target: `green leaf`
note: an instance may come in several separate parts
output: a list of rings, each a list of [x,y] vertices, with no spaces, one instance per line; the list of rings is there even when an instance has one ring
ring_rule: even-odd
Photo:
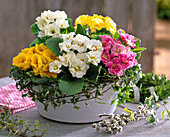
[[[40,125],[39,121],[37,120],[35,120],[34,127],[37,127],[37,129]]]
[[[68,20],[69,27],[67,29],[67,33],[74,32],[74,27],[72,25],[72,19],[68,18],[65,20]]]
[[[87,71],[85,76],[88,80],[89,81],[95,83],[98,81],[98,78],[102,68],[102,66],[97,66],[91,65],[89,69]]]
[[[40,31],[40,30],[37,25],[36,23],[32,25],[31,26],[31,32],[37,36],[38,36],[38,35]]]
[[[135,43],[137,48],[139,48],[141,44],[141,40],[139,38],[135,38],[137,39],[137,42]]]
[[[163,119],[164,119],[165,113],[165,111],[163,111],[161,112],[162,118]]]
[[[30,43],[29,47],[34,47],[36,43],[37,44],[41,44],[40,43],[38,39],[37,37],[32,43],[31,41],[31,45]]]
[[[57,56],[61,55],[59,46],[59,42],[60,44],[63,40],[59,38],[55,37],[56,38],[51,38],[46,41],[46,46]]]
[[[33,83],[34,81],[34,83],[39,85],[40,83],[40,85],[46,83],[49,79],[46,77],[39,78],[35,77],[32,77],[31,79]]]
[[[85,35],[86,37],[86,31],[81,24],[77,24],[77,29],[75,33],[78,34]]]
[[[141,52],[147,49],[143,47],[139,47],[141,48],[132,49],[132,51],[138,53],[139,52]]]
[[[138,52],[136,57],[135,58],[136,60],[140,59],[141,55],[141,52]]]
[[[98,89],[97,88],[95,95],[96,97],[99,96],[103,95],[101,91]]]
[[[154,123],[155,122],[155,118],[152,114],[151,116],[152,117],[147,120],[151,123]]]
[[[169,102],[165,100],[164,99],[163,103],[166,104]]]
[[[115,100],[112,100],[110,105],[111,105],[115,104]]]
[[[125,107],[124,110],[125,111],[130,114],[133,113]]]
[[[119,39],[120,35],[119,37],[119,34],[117,30],[113,36],[114,39]]]
[[[100,40],[100,42],[102,42],[102,38],[97,35],[90,38],[93,39]]]
[[[75,106],[72,108],[79,110],[80,110],[80,107],[76,106]]]
[[[73,95],[80,92],[82,89],[84,85],[84,81],[82,79],[74,78],[70,75],[69,74],[65,74],[59,81],[59,87],[62,93],[68,95]]]

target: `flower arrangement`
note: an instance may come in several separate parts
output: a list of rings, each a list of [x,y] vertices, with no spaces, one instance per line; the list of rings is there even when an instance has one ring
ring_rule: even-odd
[[[54,108],[57,106],[63,105],[66,103],[73,103],[75,109],[79,109],[76,102],[94,99],[99,103],[100,101],[100,97],[106,92],[101,90],[109,84],[115,93],[117,91],[118,105],[129,99],[129,94],[132,89],[132,86],[140,79],[142,71],[137,61],[141,55],[141,51],[145,50],[145,48],[140,47],[140,40],[132,35],[127,34],[124,30],[116,28],[116,23],[109,17],[103,17],[103,16],[94,14],[93,16],[87,15],[82,15],[77,18],[73,27],[72,24],[72,19],[67,18],[67,14],[63,11],[58,11],[53,12],[48,10],[41,13],[41,16],[36,18],[37,22],[31,26],[31,30],[37,37],[30,45],[30,47],[22,50],[17,56],[13,58],[13,62],[10,74],[11,77],[15,79],[17,85],[20,90],[24,90],[23,96],[30,96],[34,101],[38,101],[44,104],[46,111],[50,102]],[[37,86],[41,86],[41,90],[38,92],[33,88]],[[66,100],[66,97],[70,97],[70,100]],[[113,104],[114,100],[110,103]]]

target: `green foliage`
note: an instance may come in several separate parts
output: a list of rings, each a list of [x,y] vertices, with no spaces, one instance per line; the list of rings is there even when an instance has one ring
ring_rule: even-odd
[[[167,80],[166,76],[164,75],[157,75],[153,73],[148,73],[146,74],[142,74],[142,78],[136,83],[138,84],[136,84],[139,89],[140,93],[140,102],[144,102],[145,98],[150,96],[151,94],[149,89],[150,87],[154,87],[155,92],[158,97],[159,95],[158,101],[160,101],[169,97],[170,95],[170,80]],[[131,91],[130,94],[130,95],[131,100],[134,96],[133,91]]]
[[[46,46],[57,56],[61,55],[60,48],[59,47],[59,43],[63,42],[61,41],[63,40],[57,37],[55,38],[51,38],[46,41]]]
[[[90,38],[93,39],[100,40],[100,42],[102,42],[102,38],[97,35]]]
[[[16,115],[15,117],[11,117],[12,113],[9,109],[3,106],[0,109],[0,131],[7,130],[8,132],[8,137],[16,135],[18,136],[22,136],[25,137],[29,135],[30,137],[30,135],[34,137],[41,137],[46,133],[48,129],[48,123],[47,125],[47,126],[46,126],[42,125],[43,127],[44,126],[44,129],[39,128],[41,127],[41,124],[40,124],[38,120],[35,120],[34,127],[30,124],[29,123],[28,124],[29,120],[25,121],[23,120],[22,115]]]
[[[67,29],[67,33],[74,32],[74,27],[72,25],[72,19],[68,18],[65,20],[68,20],[69,27]]]
[[[102,66],[99,66],[91,65],[89,69],[88,69],[86,73],[86,77],[88,81],[96,83],[98,80],[99,75],[101,71]]]
[[[139,47],[135,49],[132,49],[132,51],[136,53],[141,52],[147,49],[143,47]]]
[[[158,18],[165,19],[170,19],[170,0],[157,0],[157,14]]]
[[[107,28],[103,28],[100,30],[96,30],[95,35],[108,35],[112,36],[112,33],[109,31],[105,29]],[[93,34],[93,33],[92,32],[92,34]]]
[[[38,36],[38,35],[40,31],[40,30],[37,25],[36,23],[32,25],[31,26],[31,32],[37,36]]]
[[[74,78],[70,75],[69,74],[65,74],[64,77],[63,75],[59,81],[59,87],[62,93],[68,95],[73,95],[80,92],[83,88],[84,84],[84,81],[81,79]]]
[[[38,39],[37,37],[32,43],[31,41],[31,45],[30,43],[29,47],[34,47],[36,43],[37,44],[41,44],[40,43]]]
[[[75,33],[78,34],[80,34],[86,36],[87,35],[87,31],[85,30],[81,24],[77,24],[77,28]]]
[[[141,44],[141,40],[139,38],[135,38],[137,39],[137,42],[135,43],[137,48],[139,48]]]

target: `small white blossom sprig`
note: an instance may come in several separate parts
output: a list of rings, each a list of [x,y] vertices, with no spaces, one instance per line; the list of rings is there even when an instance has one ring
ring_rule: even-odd
[[[60,29],[65,29],[69,27],[68,19],[67,21],[66,18],[67,20],[67,15],[64,11],[60,11],[58,10],[54,12],[49,10],[47,11],[45,11],[40,14],[42,15],[36,18],[37,22],[37,25],[40,30],[41,30],[38,35],[40,36],[38,37],[50,36],[55,37],[59,36],[60,32]]]
[[[103,50],[101,41],[100,40],[92,39],[91,40],[86,36],[79,34],[76,35],[75,32],[72,32],[68,34],[60,34],[60,38],[63,39],[63,42],[59,43],[59,47],[61,51],[61,52],[65,52],[61,55],[59,55],[59,61],[55,61],[50,63],[49,67],[49,71],[55,73],[59,73],[63,70],[59,69],[63,66],[68,67],[69,71],[72,75],[74,77],[80,78],[84,76],[89,68],[91,63],[96,66],[100,63],[101,59],[101,55]]]
[[[123,131],[124,126],[133,121],[138,121],[143,119],[147,119],[148,121],[146,124],[152,123],[151,124],[155,125],[159,122],[159,118],[156,117],[157,113],[154,111],[160,107],[160,105],[155,103],[152,99],[152,95],[151,97],[145,99],[145,104],[140,104],[138,107],[139,110],[137,111],[130,111],[129,109],[125,108],[124,109],[127,113],[124,112],[120,114],[109,114],[103,113],[105,114],[100,114],[99,117],[105,117],[102,121],[98,123],[95,123],[91,126],[99,131],[102,129],[104,129],[105,132],[113,134],[116,134],[122,131]],[[165,105],[166,104],[169,102],[165,101],[161,104],[166,110],[166,111],[162,111],[162,119],[164,119],[165,112],[167,113],[167,118],[169,121],[170,115],[170,110],[167,109]],[[156,108],[153,107],[157,106],[156,107]]]

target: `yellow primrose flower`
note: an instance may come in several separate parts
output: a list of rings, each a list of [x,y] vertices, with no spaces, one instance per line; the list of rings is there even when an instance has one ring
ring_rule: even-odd
[[[42,57],[36,53],[31,57],[31,64],[33,67],[33,71],[34,73],[38,73],[39,71],[39,69],[40,71],[43,65],[42,58]]]
[[[106,28],[106,30],[110,31],[113,35],[116,31],[116,23],[109,17],[104,17],[100,15],[95,14],[92,16],[86,15],[82,15],[77,18],[75,22],[75,26],[76,28],[77,24],[85,25],[89,27],[92,32],[96,32],[96,30],[101,30],[102,28]]]
[[[42,52],[48,48],[42,43],[41,44],[37,45],[39,44],[36,44],[35,49],[36,53],[40,54],[44,53]]]
[[[51,77],[51,76],[55,78],[57,77],[57,74],[56,73],[52,73],[47,71],[43,71],[39,73],[41,74],[40,75],[43,77],[44,76]]]
[[[52,53],[50,49],[45,49],[47,50],[43,51],[43,54],[42,54],[45,59],[49,62],[53,62],[51,61],[55,60],[59,58],[57,57]]]
[[[105,22],[105,26],[106,30],[110,31],[113,35],[116,31],[116,24],[111,18],[107,16],[107,17],[104,18]]]
[[[26,54],[22,53],[19,53],[19,55],[13,58],[13,64],[12,65],[16,66],[23,69],[24,70],[26,70],[31,67],[31,63],[27,57]]]

